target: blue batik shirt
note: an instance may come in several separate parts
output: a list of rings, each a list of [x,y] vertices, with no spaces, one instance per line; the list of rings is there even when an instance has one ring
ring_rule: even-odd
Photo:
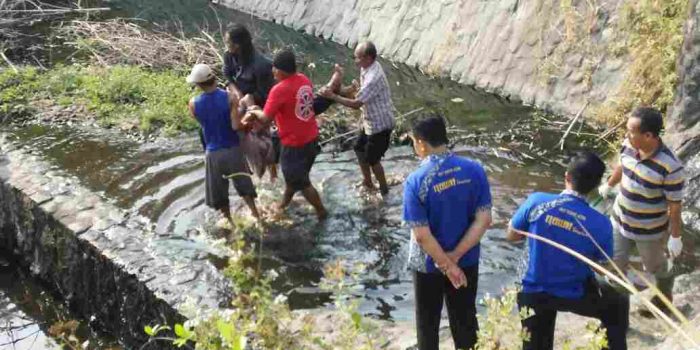
[[[445,153],[429,156],[423,161],[418,169],[409,175],[404,184],[403,220],[410,227],[429,226],[431,233],[445,252],[454,250],[474,220],[477,212],[485,210],[490,211],[492,203],[489,184],[483,167],[476,161],[450,153]],[[432,258],[423,251],[411,234],[411,239],[408,266],[411,270],[431,273],[439,271]],[[458,265],[463,268],[477,265],[479,261],[480,247],[478,243],[461,258]]]
[[[570,248],[594,261],[605,261],[605,254],[612,257],[613,251],[612,226],[609,218],[592,208],[582,196],[572,191],[565,191],[561,194],[541,193],[533,193],[518,209],[511,221],[513,228],[547,238]],[[591,268],[573,256],[544,242],[529,238],[527,240],[529,257],[528,268],[522,281],[524,293],[546,293],[560,298],[577,299],[583,297],[585,281],[594,275]]]

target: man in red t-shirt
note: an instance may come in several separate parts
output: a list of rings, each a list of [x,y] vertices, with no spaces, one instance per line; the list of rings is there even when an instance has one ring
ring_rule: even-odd
[[[280,161],[286,185],[283,198],[279,205],[279,209],[283,210],[290,204],[293,195],[300,190],[309,203],[315,208],[318,217],[321,221],[327,217],[327,212],[323,205],[318,193],[311,183],[309,177],[309,173],[316,157],[320,152],[320,147],[318,143],[318,128],[313,107],[314,96],[312,83],[307,77],[296,71],[295,54],[289,50],[283,50],[275,55],[272,68],[273,76],[278,82],[270,91],[263,110],[257,109],[250,110],[243,119],[243,124],[253,123],[257,120],[265,122],[275,121],[278,128],[281,145]]]

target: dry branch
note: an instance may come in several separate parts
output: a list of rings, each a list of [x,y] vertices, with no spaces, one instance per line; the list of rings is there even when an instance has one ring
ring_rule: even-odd
[[[205,63],[211,65],[219,72],[223,59],[220,53],[223,49],[223,43],[217,41],[214,36],[202,29],[202,36],[194,37],[187,37],[182,30],[175,35],[161,28],[147,29],[133,23],[122,20],[112,20],[104,22],[82,21],[73,21],[60,29],[65,34],[69,37],[72,44],[89,53],[95,62],[101,65],[114,65],[123,64],[144,66],[154,69],[186,69],[197,63]]]

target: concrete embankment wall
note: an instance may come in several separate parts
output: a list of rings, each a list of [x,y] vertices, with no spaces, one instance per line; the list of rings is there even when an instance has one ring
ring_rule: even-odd
[[[220,293],[227,290],[225,280],[214,267],[202,260],[176,263],[165,254],[157,252],[146,230],[133,220],[126,218],[125,213],[79,185],[69,177],[51,169],[49,164],[0,138],[0,251],[11,256],[19,264],[28,269],[50,290],[61,295],[72,311],[98,328],[115,336],[128,348],[137,348],[148,339],[143,330],[145,325],[168,324],[185,321],[176,308],[188,295],[201,306],[215,308],[222,299]],[[148,349],[171,347],[166,343],[160,343]]]
[[[376,43],[381,55],[386,58],[416,66],[429,73],[448,76],[457,81],[490,92],[561,114],[576,114],[590,101],[592,107],[604,100],[620,84],[628,59],[601,51],[587,57],[584,53],[601,48],[612,39],[610,26],[623,0],[595,0],[596,9],[592,9],[586,1],[574,1],[574,8],[564,8],[561,1],[541,0],[448,0],[442,1],[368,0],[217,0],[222,5],[353,47],[360,40],[369,39]]]
[[[350,46],[367,39],[374,41],[383,57],[416,66],[431,74],[443,75],[465,84],[559,114],[575,115],[581,111],[586,115],[617,91],[631,61],[629,57],[616,55],[609,44],[615,39],[613,23],[620,14],[625,0],[572,1],[534,0],[446,0],[442,1],[364,0],[214,0],[222,5]],[[679,153],[689,165],[689,189],[686,203],[696,216],[700,211],[700,125],[700,29],[700,0],[690,0],[690,16],[685,26],[685,40],[679,60],[679,80],[675,103],[667,115],[668,132],[665,138]],[[688,222],[697,229],[698,223]]]

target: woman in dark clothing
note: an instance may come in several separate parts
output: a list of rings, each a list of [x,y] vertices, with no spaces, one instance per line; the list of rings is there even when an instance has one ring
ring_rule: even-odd
[[[268,94],[274,83],[274,79],[272,75],[272,64],[270,60],[255,50],[250,32],[243,25],[236,25],[227,31],[225,38],[227,49],[224,55],[224,67],[223,72],[227,82],[227,90],[239,98],[240,112],[244,113],[247,108],[254,106],[264,107]],[[246,130],[249,134],[244,138],[243,147],[249,162],[258,176],[263,176],[266,167],[270,171],[271,181],[275,181],[277,176],[274,143],[277,136],[275,132],[270,133],[267,128],[263,129],[258,128],[251,130]]]
[[[227,50],[224,56],[224,75],[227,80],[227,89],[231,92],[238,94],[242,100],[248,94],[252,98],[255,105],[264,106],[269,92],[274,83],[274,79],[272,75],[272,64],[269,59],[257,52],[252,43],[252,38],[250,33],[243,25],[236,25],[227,31],[225,38]]]

